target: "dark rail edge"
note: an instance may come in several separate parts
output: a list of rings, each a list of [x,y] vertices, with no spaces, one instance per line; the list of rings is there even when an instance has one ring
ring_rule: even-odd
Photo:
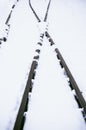
[[[31,92],[32,86],[32,81],[31,80],[33,79],[35,70],[37,66],[37,61],[33,61],[31,67],[27,82],[24,93],[22,99],[19,110],[17,116],[14,126],[13,130],[22,130],[23,128],[25,117],[24,118],[24,113],[26,110],[27,105],[28,101],[28,93]]]
[[[60,61],[63,67],[64,67],[67,74],[69,78],[73,88],[76,92],[77,97],[82,108],[84,108],[85,114],[86,112],[86,102],[82,94],[82,93],[79,88],[71,73],[68,67],[61,54],[59,50],[58,49],[57,47],[55,50],[58,56],[61,61]]]
[[[63,66],[65,70],[67,75],[69,78],[70,84],[71,84],[73,89],[74,89],[76,93],[76,97],[78,101],[78,103],[83,110],[84,112],[84,117],[86,122],[86,102],[82,94],[82,93],[79,88],[74,78],[67,65],[63,57],[58,48],[55,48],[55,51],[57,55],[57,57],[60,61],[60,65],[61,65],[63,69]],[[45,35],[49,40],[51,46],[54,45],[55,45],[55,44],[48,32],[46,30]]]

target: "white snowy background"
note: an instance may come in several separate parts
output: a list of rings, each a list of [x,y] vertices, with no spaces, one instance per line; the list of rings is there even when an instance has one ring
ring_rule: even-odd
[[[40,29],[38,24],[30,8],[27,0],[19,0],[14,10],[13,11],[12,16],[9,22],[11,26],[7,41],[7,42],[1,44],[0,47],[0,130],[12,130],[19,107],[26,83],[29,72],[33,58],[35,54],[35,49],[38,48],[37,43],[39,40]],[[49,43],[46,38],[44,38],[43,47],[41,47],[41,52],[39,62],[39,66],[37,72],[36,78],[34,82],[33,93],[32,91],[30,104],[28,107],[28,111],[26,115],[26,122],[23,130],[31,129],[29,130],[50,130],[52,129],[57,130],[57,129],[61,130],[65,129],[66,130],[86,130],[86,125],[83,119],[81,112],[78,107],[74,99],[73,93],[71,92],[67,83],[67,79],[63,76],[63,70],[61,70],[57,59],[52,47],[50,47]],[[48,21],[47,21],[49,33],[53,39],[55,43],[55,47],[59,48],[65,60],[77,83],[86,101],[86,87],[85,83],[86,77],[85,78],[86,70],[86,11],[86,0],[52,0],[51,5],[49,10]],[[5,35],[4,31],[6,26],[5,22],[10,12],[12,6],[17,0],[0,0],[0,38]],[[48,0],[32,0],[32,4],[38,15],[42,20],[44,16],[48,2]]]

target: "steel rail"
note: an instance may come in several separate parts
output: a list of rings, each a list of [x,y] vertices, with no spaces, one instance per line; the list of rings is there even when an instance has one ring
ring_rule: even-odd
[[[82,94],[82,92],[80,90],[61,53],[58,48],[55,48],[55,51],[57,55],[57,57],[60,60],[60,64],[62,68],[64,68],[68,77],[69,77],[69,79],[72,89],[74,89],[76,93],[77,102],[78,102],[80,108],[83,108],[83,111],[84,111],[85,116],[86,116],[86,102]],[[55,44],[48,32],[45,32],[45,35],[49,39],[50,45],[52,46],[53,45]],[[86,117],[85,117],[86,118]],[[86,119],[85,120],[86,120]]]
[[[81,91],[80,91],[79,87],[76,82],[74,78],[67,65],[64,59],[63,58],[62,54],[61,53],[58,49],[57,47],[55,50],[56,54],[57,52],[57,56],[60,60],[60,64],[62,65],[62,68],[63,66],[66,72],[68,77],[69,77],[70,81],[71,84],[73,89],[75,90],[77,99],[78,99],[79,106],[84,109],[85,115],[86,113],[86,102],[83,96]]]
[[[8,25],[10,19],[12,14],[12,10],[11,10],[6,20],[5,24]]]
[[[36,12],[33,8],[31,4],[31,0],[27,0],[29,1],[29,5],[36,18],[38,21],[39,22],[41,22],[41,20],[38,16]],[[45,15],[44,20],[42,21],[46,22],[47,21],[48,13],[51,2],[51,0],[49,0],[49,1]]]
[[[16,6],[16,3],[20,0],[17,0],[15,4],[12,5],[11,10],[6,20],[5,24],[8,25],[10,24],[8,24],[12,14],[13,10]]]
[[[12,130],[22,130],[24,125],[25,118],[24,113],[25,112],[27,111],[28,101],[29,103],[29,97],[28,96],[29,92],[32,92],[32,87],[33,83],[32,85],[32,79],[35,79],[36,71],[35,71],[38,65],[37,59],[38,60],[39,60],[40,50],[41,49],[37,49],[34,51],[38,54],[34,56],[33,59],[29,74],[27,82],[23,96],[19,109],[16,120],[14,125],[14,129]],[[42,42],[38,42],[37,44],[41,46],[42,46],[42,43],[44,38],[44,34],[40,34],[40,39],[41,37]]]
[[[11,10],[5,22],[6,28],[5,27],[6,34],[7,35],[2,37],[4,38],[0,38],[0,44],[2,44],[2,42],[6,42],[7,41],[8,33],[9,35],[10,26],[9,22],[11,18],[13,11],[16,6],[16,5],[19,0],[16,0],[16,3],[13,4],[11,8]]]
[[[47,20],[48,15],[50,4],[51,4],[51,0],[50,0],[48,4],[45,16],[44,21],[45,23]]]
[[[14,126],[13,130],[22,130],[23,129],[24,121],[25,121],[24,112],[26,112],[27,108],[27,104],[29,99],[28,96],[29,92],[33,91],[32,90],[32,80],[34,77],[34,73],[37,66],[37,62],[35,61],[33,61],[31,67],[28,78],[24,93],[22,99],[19,110],[17,116]]]
[[[42,22],[41,21],[40,19],[33,8],[31,4],[31,2],[32,1],[28,0],[29,1],[29,5],[36,18],[38,21],[38,22]]]

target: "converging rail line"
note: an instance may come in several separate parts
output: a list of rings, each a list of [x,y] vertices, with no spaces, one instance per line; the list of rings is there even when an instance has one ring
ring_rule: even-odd
[[[23,96],[22,97],[22,98],[19,110],[17,114],[16,120],[14,126],[13,130],[22,130],[24,125],[25,118],[24,114],[27,110],[28,102],[29,98],[28,94],[32,92],[33,83],[32,82],[33,78],[35,80],[36,71],[40,57],[41,50],[38,48],[36,48],[35,53],[36,51],[36,55],[32,57],[34,58],[33,59],[29,73],[28,79],[26,85]],[[86,102],[75,80],[74,79],[74,78],[67,65],[61,53],[58,48],[54,48],[54,52],[56,53],[57,59],[58,60],[60,61],[60,65],[62,69],[63,67],[65,71],[67,76],[68,76],[69,80],[68,83],[69,81],[69,85],[71,89],[71,90],[75,90],[76,94],[75,95],[75,99],[77,102],[80,109],[82,108],[82,113],[85,120],[86,122]],[[53,40],[46,29],[45,28],[45,32],[40,33],[40,42],[39,40],[37,44],[41,47],[39,48],[42,48],[44,37],[46,37],[49,42],[51,47],[55,45],[54,41]],[[31,0],[28,0],[29,4],[30,7],[38,22],[41,22],[41,20],[36,13],[31,4]],[[45,22],[46,24],[47,20],[48,14],[51,2],[51,0],[49,0],[49,2],[47,6],[47,8],[43,22]],[[12,14],[12,10],[13,10],[16,4],[15,3],[12,7],[12,9],[7,19],[5,24],[10,27],[9,22],[10,19]],[[17,0],[18,3],[19,0]]]
[[[67,76],[68,76],[70,80],[69,79],[70,88],[71,86],[73,90],[74,89],[76,93],[76,99],[79,105],[79,107],[83,108],[84,116],[86,119],[85,114],[86,116],[86,102],[84,98],[83,97],[82,93],[79,88],[77,84],[72,75],[72,74],[69,69],[64,59],[63,58],[61,53],[58,48],[55,48],[55,52],[57,53],[57,58],[60,59],[60,64],[63,69],[63,66],[67,74]],[[55,44],[53,40],[49,34],[48,31],[45,31],[45,35],[49,40],[51,46]],[[31,0],[29,0],[29,4],[35,16],[39,23],[40,22],[42,21],[40,19],[33,8],[31,4]],[[48,13],[51,1],[52,0],[50,0],[48,4],[47,10],[45,15],[44,22],[48,21],[47,20]]]

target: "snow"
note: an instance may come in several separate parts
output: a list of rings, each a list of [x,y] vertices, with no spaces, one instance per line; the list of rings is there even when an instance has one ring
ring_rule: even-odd
[[[23,92],[26,84],[27,78],[33,58],[35,51],[38,47],[37,43],[39,39],[39,35],[40,31],[44,31],[45,25],[40,23],[44,27],[38,29],[38,24],[28,4],[28,0],[20,1],[17,4],[12,14],[10,21],[10,25],[11,25],[9,34],[7,42],[0,45],[0,129],[3,130],[8,130],[6,129],[12,130],[20,104]],[[65,130],[85,130],[86,125],[83,119],[81,112],[78,108],[77,104],[74,99],[73,93],[70,89],[68,85],[67,78],[63,76],[63,71],[60,67],[54,51],[54,48],[50,46],[46,38],[45,37],[43,44],[44,46],[41,47],[41,53],[39,61],[39,65],[37,70],[37,74],[35,78],[33,91],[31,95],[31,100],[28,106],[28,111],[26,114],[26,122],[24,128],[24,130],[30,129],[34,130],[35,129],[58,129],[63,130],[63,126]],[[86,60],[85,62],[86,51],[86,2],[79,0],[59,0],[57,1],[55,0],[51,2],[47,24],[49,29],[49,33],[50,33],[57,46],[60,50],[69,67],[86,100],[85,74],[86,72]],[[4,35],[5,23],[7,16],[8,16],[12,6],[17,0],[0,0],[0,39]],[[49,0],[43,0],[43,2],[39,0],[34,1],[32,0],[32,4],[40,18],[44,19],[45,10]],[[42,5],[42,7],[38,5]]]
[[[7,42],[2,44],[0,50],[0,90],[1,88],[0,95],[0,129],[5,130],[6,128],[11,129],[12,129],[15,119],[20,103],[23,92],[26,84],[27,78],[27,77],[34,53],[34,49],[35,49],[34,43],[35,43],[37,38],[38,38],[38,34],[36,30],[34,29],[36,28],[33,20],[28,19],[24,21],[23,19],[29,16],[29,10],[27,4],[28,3],[23,2],[23,4],[22,3],[17,5],[10,21],[11,26],[9,34],[8,41]],[[26,7],[27,10],[24,9]],[[21,17],[21,13],[22,11],[22,15]],[[31,28],[32,26],[33,25],[33,28]],[[29,26],[28,24],[29,22]],[[28,25],[28,29],[27,27]],[[31,33],[30,31],[31,29]],[[29,37],[29,41],[28,39]],[[3,122],[4,120],[4,124]],[[25,7],[24,6],[25,4]],[[31,14],[32,16],[32,13]]]
[[[56,57],[55,53],[52,49],[52,48],[47,41],[47,39],[44,40],[39,60],[38,68],[36,71],[36,77],[34,82],[33,89],[30,100],[30,104],[28,106],[28,111],[26,114],[26,122],[24,128],[24,130],[41,130],[58,130],[56,129],[63,130],[69,130],[67,129],[74,130],[81,130],[81,129],[85,130],[86,126],[82,117],[82,115],[74,99],[73,93],[71,91],[68,85],[67,79],[66,78],[63,74],[64,71],[62,70]]]
[[[76,81],[81,90],[84,94],[85,100],[86,98],[86,90],[85,83],[86,63],[85,59],[86,53],[86,16],[86,1],[76,0],[63,0],[59,1],[52,1],[51,8],[50,8],[48,20],[50,25],[49,26],[49,31],[53,39],[57,45],[57,46],[61,52],[64,58]]]

